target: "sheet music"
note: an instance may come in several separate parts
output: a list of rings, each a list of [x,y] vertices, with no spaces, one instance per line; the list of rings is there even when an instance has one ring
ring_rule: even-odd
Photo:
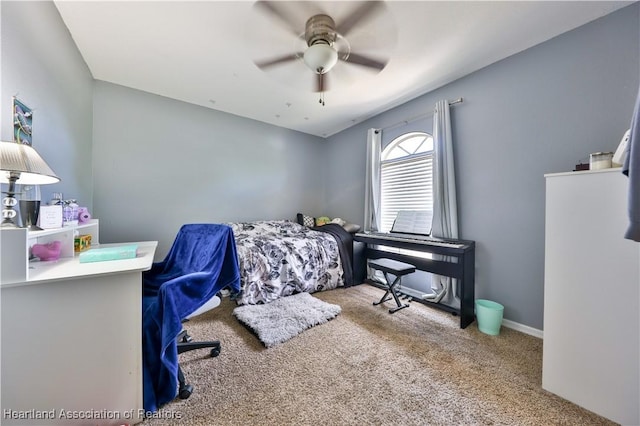
[[[425,210],[402,210],[398,212],[391,231],[393,233],[405,233],[426,235],[430,235],[431,231],[432,220],[433,212]]]

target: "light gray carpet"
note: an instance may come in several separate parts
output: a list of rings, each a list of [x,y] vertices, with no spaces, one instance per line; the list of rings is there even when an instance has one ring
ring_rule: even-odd
[[[307,293],[301,293],[282,298],[268,304],[248,305],[239,306],[233,310],[234,316],[253,331],[263,344],[268,348],[284,342],[296,336],[302,332],[314,326],[325,323],[334,318],[341,312],[340,306],[322,301]]]
[[[181,364],[188,380],[196,388],[189,399],[174,401],[164,406],[157,419],[147,419],[143,425],[500,425],[613,425],[607,420],[541,389],[542,340],[504,327],[498,337],[480,333],[475,322],[465,329],[459,329],[459,317],[416,303],[392,315],[388,313],[388,303],[372,307],[372,302],[380,299],[384,291],[367,285],[314,293],[316,298],[341,306],[343,312],[328,323],[309,329],[287,342],[268,349],[233,316],[234,302],[224,298],[219,307],[186,323],[185,327],[196,340],[221,339],[222,351],[218,358],[209,358],[207,349],[180,354]]]

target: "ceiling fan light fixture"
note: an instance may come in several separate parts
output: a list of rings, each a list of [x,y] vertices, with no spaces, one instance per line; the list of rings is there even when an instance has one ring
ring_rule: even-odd
[[[306,49],[303,56],[303,59],[306,65],[313,71],[319,74],[324,74],[331,70],[338,60],[338,54],[336,50],[328,44],[322,43],[316,43]]]

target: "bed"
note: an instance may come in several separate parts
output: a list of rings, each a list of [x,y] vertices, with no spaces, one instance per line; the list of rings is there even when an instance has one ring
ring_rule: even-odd
[[[238,305],[249,304],[269,303],[281,297],[303,292],[313,293],[353,284],[353,270],[352,266],[353,248],[353,237],[338,224],[329,224],[312,228],[287,220],[262,221],[227,223],[233,230],[239,262],[241,281],[241,292],[234,296]]]

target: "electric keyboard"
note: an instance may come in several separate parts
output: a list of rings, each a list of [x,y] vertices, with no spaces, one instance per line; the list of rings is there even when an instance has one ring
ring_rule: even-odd
[[[457,289],[460,299],[460,307],[456,308],[442,303],[418,298],[416,301],[460,316],[460,327],[464,328],[474,321],[475,281],[475,241],[456,239],[442,239],[423,234],[416,234],[396,232],[369,232],[355,233],[353,238],[354,242],[364,243],[364,247],[354,245],[354,260],[356,251],[361,249],[365,259],[389,259],[413,265],[418,270],[453,278],[457,280]],[[414,252],[430,253],[440,256],[426,257]],[[365,282],[373,283],[372,279],[366,278]],[[396,248],[407,250],[392,250]]]
[[[408,242],[427,245],[454,248],[462,248],[466,245],[460,243],[432,237],[431,236],[414,234],[376,232],[366,232],[355,234],[360,236],[389,241],[393,241]]]

